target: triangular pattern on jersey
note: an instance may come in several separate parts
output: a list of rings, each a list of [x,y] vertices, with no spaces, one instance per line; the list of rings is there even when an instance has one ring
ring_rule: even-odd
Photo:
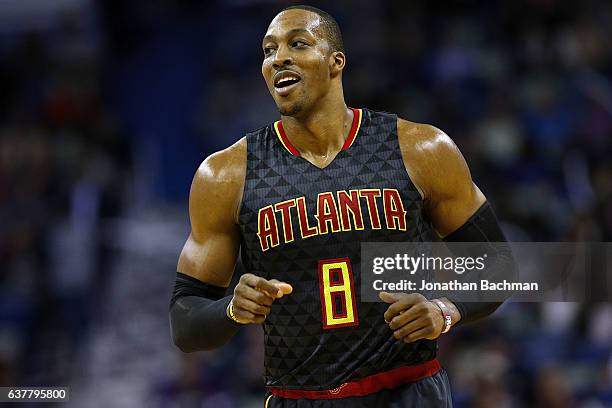
[[[312,390],[334,389],[343,383],[404,365],[416,364],[435,358],[436,342],[427,340],[406,344],[396,340],[382,317],[388,305],[381,303],[362,303],[360,292],[360,242],[421,242],[433,240],[432,228],[423,214],[423,204],[419,193],[407,175],[397,139],[397,117],[391,114],[362,109],[361,123],[356,138],[350,147],[339,152],[335,159],[324,169],[318,168],[301,157],[291,154],[277,137],[273,124],[247,135],[247,171],[240,220],[242,239],[242,259],[247,271],[268,279],[274,278],[291,283],[294,289],[292,294],[275,301],[264,325],[265,341],[265,378],[267,386]],[[291,243],[280,239],[278,244],[263,251],[258,234],[260,208],[302,196],[308,212],[307,217],[309,226],[316,226],[318,221],[314,216],[318,193],[331,192],[337,200],[337,191],[394,189],[399,192],[406,215],[406,231],[386,229],[382,198],[378,198],[378,216],[382,228],[374,230],[364,198],[360,198],[364,226],[363,230],[332,232],[303,239],[300,232],[297,207],[291,209],[291,221],[294,238]],[[349,258],[354,280],[354,294],[358,324],[344,327],[324,328],[318,268],[319,260]],[[279,234],[283,237],[280,213],[276,212]]]

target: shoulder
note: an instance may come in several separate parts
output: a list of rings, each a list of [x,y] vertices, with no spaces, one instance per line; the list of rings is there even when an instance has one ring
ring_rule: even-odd
[[[232,209],[231,217],[236,219],[241,200],[246,173],[247,143],[245,136],[231,146],[208,156],[198,167],[192,183],[190,195],[190,210],[191,214],[203,211],[208,211],[212,207],[222,210]]]
[[[398,117],[397,124],[399,145],[407,171],[424,199],[429,199],[436,191],[445,190],[454,185],[461,184],[466,180],[472,181],[464,158],[456,145],[448,135],[436,127],[428,124],[418,123],[405,120]]]
[[[407,153],[410,153],[412,158],[423,160],[441,158],[448,156],[452,156],[458,152],[458,148],[449,136],[441,130],[436,127],[429,124],[418,123],[405,120],[398,117],[397,125],[400,148]]]
[[[225,149],[216,152],[207,157],[199,166],[196,172],[194,182],[208,182],[224,184],[240,181],[241,176],[244,176],[246,167],[247,147],[246,135],[229,147]]]

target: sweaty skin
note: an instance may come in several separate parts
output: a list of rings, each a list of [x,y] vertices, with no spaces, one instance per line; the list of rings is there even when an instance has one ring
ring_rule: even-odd
[[[340,151],[352,123],[352,111],[345,105],[342,87],[342,73],[346,60],[342,52],[331,50],[320,26],[319,16],[306,10],[294,9],[279,13],[271,23],[262,42],[264,54],[262,74],[279,110],[287,136],[303,158],[320,168],[326,167]],[[212,285],[227,287],[231,281],[240,244],[238,217],[246,173],[246,139],[242,138],[233,145],[208,157],[197,170],[191,187],[189,209],[192,230],[179,258],[177,270]],[[398,137],[407,172],[423,198],[427,213],[439,235],[443,238],[463,225],[485,201],[485,197],[473,182],[465,160],[451,139],[433,126],[398,119]],[[419,294],[392,294],[381,292],[380,298],[390,305],[384,316],[396,338],[409,342],[424,338],[436,339],[444,329],[444,323],[439,307]],[[240,323],[263,323],[275,299],[288,295],[294,290],[289,283],[265,279],[246,272],[235,287],[233,299],[234,313]],[[290,88],[276,89],[275,80],[288,73],[301,79]],[[451,311],[454,324],[460,320],[460,315],[452,302],[442,298]]]

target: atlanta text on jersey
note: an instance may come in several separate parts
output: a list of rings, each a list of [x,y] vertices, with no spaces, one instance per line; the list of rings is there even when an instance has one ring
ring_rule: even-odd
[[[383,218],[386,229],[406,230],[406,212],[399,191],[395,189],[358,189],[354,190],[318,193],[314,218],[318,221],[311,223],[305,197],[303,196],[268,205],[258,210],[258,235],[262,251],[278,246],[282,240],[286,243],[294,242],[296,233],[303,239],[319,235],[357,230],[364,230],[365,217],[364,206],[372,229],[383,229]],[[296,214],[299,233],[294,230],[293,220]],[[384,217],[379,216],[379,206],[382,207]],[[279,224],[283,225],[279,232]]]

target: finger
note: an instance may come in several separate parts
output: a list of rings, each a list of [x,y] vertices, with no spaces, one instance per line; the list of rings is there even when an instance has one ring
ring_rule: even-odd
[[[282,282],[275,279],[271,279],[273,280],[269,280],[269,282],[274,284],[280,291],[281,292],[280,296],[276,296],[280,298],[284,295],[287,295],[292,293],[293,289],[291,285],[285,282]]]
[[[403,313],[413,305],[404,298],[400,298],[399,300],[389,306],[384,314],[384,320],[388,323],[392,321],[394,317],[395,317],[401,313]]]
[[[425,339],[426,339],[429,333],[429,329],[427,328],[423,328],[418,330],[411,333],[402,339],[406,343],[410,343],[418,340]]]
[[[237,322],[243,324],[254,323],[255,321],[256,315],[253,314],[243,309],[236,307],[233,308],[234,316]]]
[[[380,299],[387,303],[391,304],[395,302],[399,299],[396,294],[394,294],[386,292],[380,292],[379,295]]]
[[[402,293],[398,294],[393,294],[397,299],[387,310],[384,315],[385,322],[390,322],[396,315],[410,308],[411,306],[427,300],[421,295],[416,293],[409,294]]]
[[[287,283],[283,282],[278,285],[284,296],[292,293],[293,291],[293,289],[291,285]]]
[[[248,299],[243,298],[239,297],[234,297],[233,302],[234,308],[242,309],[251,313],[255,315],[266,316],[270,313],[270,309],[268,306],[260,305]]]
[[[398,302],[393,303],[392,305],[388,307],[384,314],[384,318],[385,322],[390,323],[393,319],[396,316],[404,311],[408,306],[398,301]]]
[[[402,339],[414,332],[423,329],[427,327],[427,322],[422,319],[418,319],[410,322],[402,326],[393,332],[394,337],[397,339]]]
[[[262,305],[271,306],[275,299],[264,292],[255,289],[245,285],[237,285],[235,291],[235,295],[248,299],[258,304]]]
[[[264,291],[270,296],[274,298],[278,296],[279,290],[277,286],[265,279],[261,277],[253,275],[251,275],[247,278],[246,282],[248,285],[260,291]]]
[[[414,320],[418,319],[427,314],[427,308],[423,304],[419,303],[420,304],[413,305],[401,311],[388,321],[389,327],[394,330]]]
[[[380,299],[387,303],[393,303],[397,301],[404,301],[413,304],[428,300],[424,296],[419,293],[409,293],[411,294],[403,293],[392,293],[381,291],[379,294]]]
[[[254,323],[261,324],[265,322],[266,317],[264,316],[254,314],[248,311],[238,307],[234,307],[234,315],[238,322],[242,324],[249,324]]]

